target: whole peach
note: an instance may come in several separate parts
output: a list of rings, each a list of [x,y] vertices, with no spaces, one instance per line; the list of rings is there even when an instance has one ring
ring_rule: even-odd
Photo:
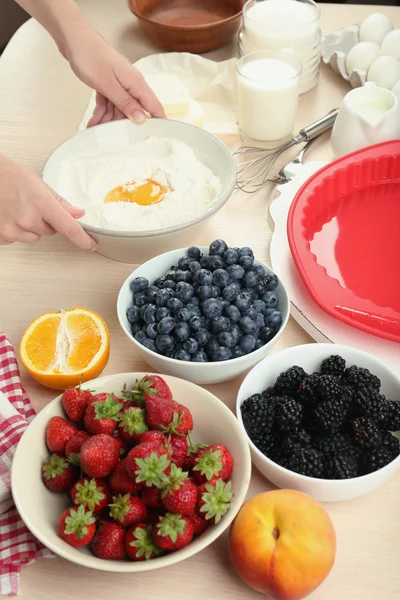
[[[277,490],[260,494],[248,500],[242,507],[231,526],[229,537],[229,550],[232,563],[238,574],[245,583],[255,590],[279,600],[300,600],[317,588],[328,575],[334,563],[336,552],[336,536],[331,520],[323,507],[311,497],[303,493],[292,490]]]

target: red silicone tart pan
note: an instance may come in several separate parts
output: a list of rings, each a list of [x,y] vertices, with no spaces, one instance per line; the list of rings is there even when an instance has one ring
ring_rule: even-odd
[[[313,299],[322,309],[334,317],[365,332],[400,343],[400,139],[375,145],[347,155],[325,166],[308,179],[295,196],[288,215],[288,239],[293,258],[304,283]]]

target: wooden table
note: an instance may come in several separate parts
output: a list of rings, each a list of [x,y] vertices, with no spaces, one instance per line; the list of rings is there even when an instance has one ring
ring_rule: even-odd
[[[121,330],[116,317],[116,298],[121,283],[133,269],[132,265],[115,263],[96,254],[82,254],[59,238],[50,238],[32,246],[15,245],[0,248],[0,331],[5,331],[16,347],[25,326],[39,314],[46,311],[81,305],[99,312],[107,321],[111,334],[111,356],[105,374],[146,369]],[[40,172],[46,158],[57,145],[76,131],[88,102],[90,91],[74,77],[67,64],[58,53],[53,42],[37,23],[30,21],[19,30],[0,59],[0,151]],[[23,570],[21,600],[78,600],[102,597],[123,600],[142,596],[149,600],[165,597],[172,600],[215,598],[219,600],[255,599],[259,596],[242,584],[230,566],[227,550],[227,539],[225,534],[208,549],[167,572],[163,570],[136,575],[102,573],[84,569],[61,559],[39,561]],[[397,477],[374,493],[358,500],[326,506],[335,524],[338,540],[337,560],[331,575],[311,597],[320,600],[394,600],[398,598],[400,583],[398,542],[400,538],[399,500],[400,485]],[[267,190],[249,199],[237,193],[214,220],[212,236],[222,237],[233,245],[251,245],[260,259],[267,259],[271,234],[267,219],[267,208],[271,190]],[[143,37],[123,0],[81,0],[80,5],[89,19],[109,41],[132,61],[156,51]],[[297,124],[300,128],[338,105],[350,87],[327,67],[322,66],[318,88],[301,98]],[[400,9],[392,7],[321,5],[323,30],[327,31],[360,21],[375,10],[385,12],[400,28]],[[292,318],[275,350],[312,341]],[[23,372],[23,383],[39,411],[55,394],[37,385]],[[241,379],[209,388],[234,410],[236,395]],[[331,158],[326,137],[311,148],[307,160]],[[270,484],[254,469],[249,496],[271,488]],[[236,48],[232,45],[210,55],[219,61],[233,56]]]

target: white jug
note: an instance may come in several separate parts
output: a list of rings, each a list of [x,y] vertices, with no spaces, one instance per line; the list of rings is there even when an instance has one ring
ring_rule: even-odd
[[[365,147],[382,142],[400,138],[400,102],[394,93],[384,88],[378,87],[372,82],[366,82],[363,87],[353,89],[344,97],[332,131],[331,142],[332,149],[336,157],[342,156]]]

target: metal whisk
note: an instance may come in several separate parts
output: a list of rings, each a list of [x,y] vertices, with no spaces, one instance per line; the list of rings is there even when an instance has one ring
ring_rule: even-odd
[[[283,152],[296,145],[303,142],[307,142],[315,138],[332,127],[336,118],[339,109],[334,109],[320,119],[300,130],[299,133],[286,143],[270,151],[262,148],[250,146],[243,146],[237,149],[233,154],[237,160],[237,180],[236,187],[246,193],[256,193],[263,185],[269,181],[279,182],[279,178],[270,178],[271,173],[276,162],[279,157]],[[249,158],[253,155],[256,158]]]

